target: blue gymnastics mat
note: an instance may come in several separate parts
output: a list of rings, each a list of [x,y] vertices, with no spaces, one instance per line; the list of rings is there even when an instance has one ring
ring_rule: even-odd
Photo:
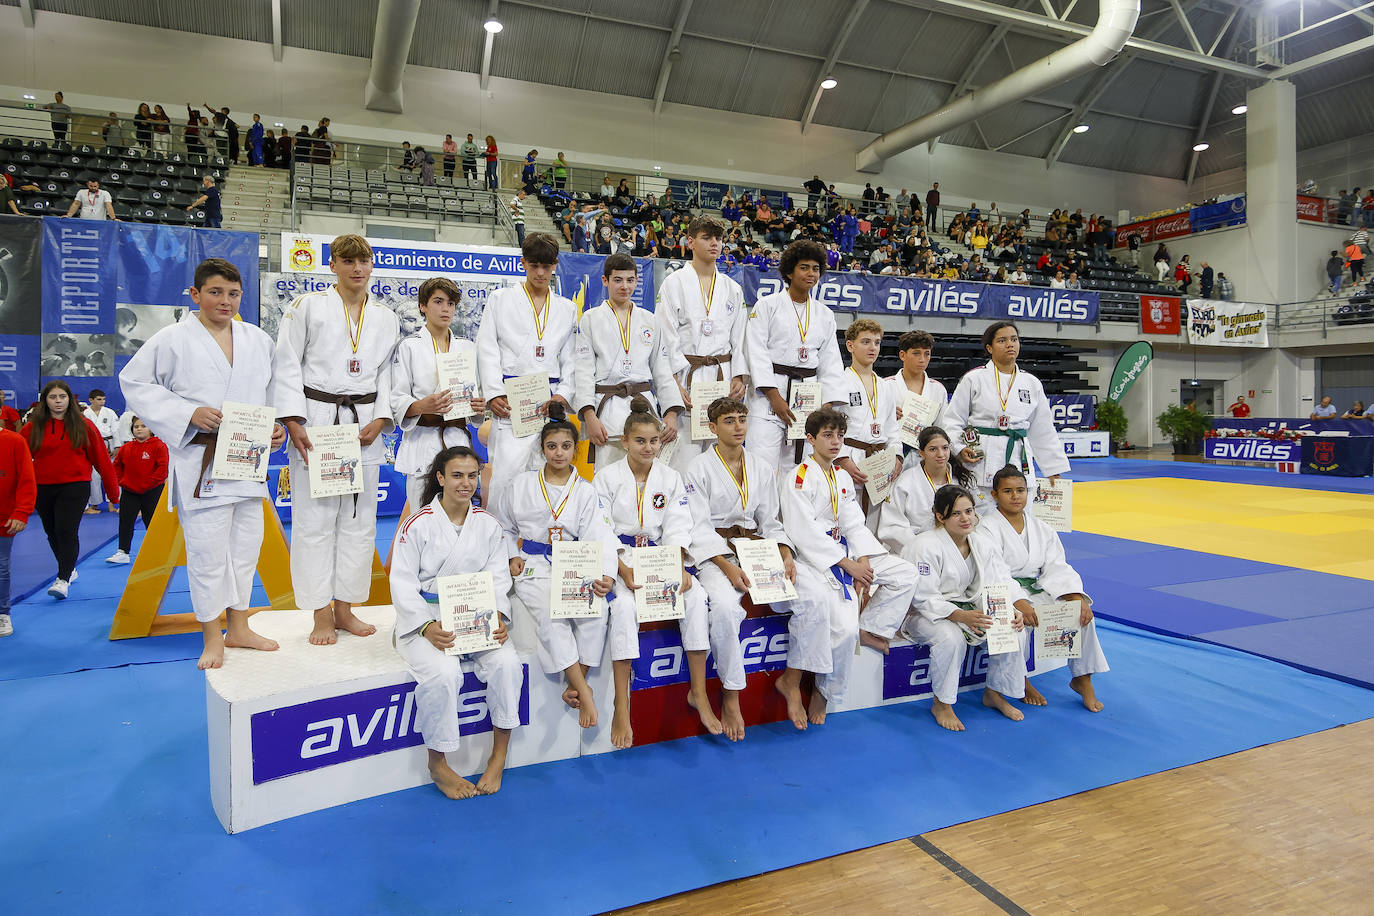
[[[1247,484],[1285,488],[1357,493],[1374,493],[1374,477],[1354,478],[1282,473],[1270,469],[1210,464],[1193,461],[1178,461],[1147,459],[1126,459],[1109,457],[1072,461],[1070,470],[1065,476],[1075,481],[1115,480],[1166,477]]]
[[[928,701],[841,714],[801,735],[784,723],[750,728],[743,744],[695,738],[510,771],[498,796],[450,803],[428,785],[226,836],[213,815],[208,798],[203,678],[186,664],[146,665],[0,683],[0,742],[6,749],[6,813],[0,824],[6,910],[12,913],[193,911],[199,913],[595,913],[902,838],[1374,716],[1374,693],[1232,650],[1103,623],[1103,644],[1114,670],[1096,678],[1107,709],[1096,716],[1081,709],[1061,670],[1036,679],[1052,705],[1014,724],[967,696],[958,706],[969,731],[946,733],[931,720]],[[582,853],[573,852],[564,833],[578,838]]]

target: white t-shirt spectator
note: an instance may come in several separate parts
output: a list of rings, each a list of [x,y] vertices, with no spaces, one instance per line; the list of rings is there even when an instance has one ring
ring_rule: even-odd
[[[511,199],[509,206],[512,221],[516,224],[522,224],[525,222],[524,201],[517,195]]]
[[[1022,269],[1018,268],[1010,276],[1010,282],[1017,284],[1028,284],[1029,278],[1026,272]]]
[[[1067,288],[1065,279],[1054,277],[1050,283],[1050,287],[1056,289],[1063,289]]]
[[[1324,406],[1319,404],[1312,412],[1312,416],[1321,419],[1336,417],[1337,410],[1333,404]]]
[[[87,219],[105,220],[107,216],[107,206],[111,205],[112,199],[108,191],[101,189],[93,192],[88,189],[83,189],[77,193],[77,200],[80,205],[80,218]]]

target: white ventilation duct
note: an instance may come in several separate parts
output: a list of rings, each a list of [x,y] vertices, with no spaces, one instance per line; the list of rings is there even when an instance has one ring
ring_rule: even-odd
[[[379,0],[370,72],[365,88],[364,107],[369,110],[399,113],[403,111],[403,75],[414,33],[421,0]]]
[[[878,173],[884,161],[963,124],[1062,83],[1109,62],[1118,54],[1132,34],[1140,14],[1141,0],[1100,0],[1100,18],[1089,35],[993,83],[968,93],[939,109],[883,134],[856,155],[856,170],[863,172]]]

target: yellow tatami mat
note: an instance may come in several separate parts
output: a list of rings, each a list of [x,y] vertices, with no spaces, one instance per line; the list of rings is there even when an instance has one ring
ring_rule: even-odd
[[[1326,492],[1173,478],[1148,478],[1116,481],[1079,482],[1074,487],[1074,529],[1080,531],[1358,578],[1374,580],[1374,495]]]

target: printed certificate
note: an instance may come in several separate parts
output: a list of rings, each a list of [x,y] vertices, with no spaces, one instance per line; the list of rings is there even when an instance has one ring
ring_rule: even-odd
[[[444,630],[455,634],[455,644],[444,652],[449,655],[459,655],[499,648],[500,644],[491,635],[500,626],[491,573],[483,572],[438,577],[435,584],[440,610],[439,626]]]
[[[640,623],[683,618],[685,613],[681,591],[683,580],[682,550],[675,546],[650,546],[632,548],[632,561],[635,581],[640,587],[634,592],[636,605],[637,618]]]
[[[1080,658],[1082,654],[1080,618],[1081,608],[1078,600],[1058,601],[1036,608],[1039,624],[1035,629],[1035,659],[1063,659]]]
[[[919,448],[918,436],[921,430],[932,423],[938,414],[939,406],[935,401],[909,390],[902,404],[902,417],[899,423],[901,439],[905,445],[914,448]]]
[[[534,373],[506,380],[505,390],[508,401],[513,435],[517,438],[524,438],[538,434],[546,420],[538,411],[550,398],[550,390],[548,376],[542,373]]]
[[[691,433],[690,438],[694,441],[714,439],[709,429],[708,412],[710,404],[717,399],[728,395],[730,386],[729,380],[710,380],[694,379],[689,394],[693,405],[690,412],[691,424]]]
[[[982,595],[983,612],[994,620],[986,635],[986,650],[990,655],[1003,654],[1014,651],[1020,651],[1019,637],[1012,624],[1015,612],[1011,604],[1008,585],[999,584],[985,586]]]
[[[435,353],[438,372],[438,390],[449,389],[454,400],[451,409],[443,415],[445,420],[456,420],[470,416],[474,413],[470,401],[477,396],[478,386],[475,351],[466,349],[452,349],[446,353]]]
[[[265,481],[275,419],[273,407],[229,402],[224,402],[221,409],[222,423],[218,430],[212,466],[208,476],[219,480]]]
[[[805,424],[809,414],[821,406],[822,386],[819,381],[794,381],[791,387],[791,401],[789,406],[794,416],[794,421],[787,431],[787,440],[805,439]]]
[[[358,423],[307,427],[306,432],[312,445],[308,464],[310,493],[313,498],[320,498],[349,495],[362,492],[363,488],[362,455]]]
[[[1062,478],[1055,482],[1045,479],[1039,480],[1032,507],[1032,514],[1046,523],[1056,532],[1072,532],[1072,481]]]
[[[595,596],[592,584],[603,575],[602,541],[592,541],[556,541],[552,546],[550,589],[550,616],[555,619],[594,618],[602,615],[606,609],[606,598]]]
[[[891,477],[896,465],[898,455],[896,450],[888,448],[866,457],[859,462],[859,468],[868,478],[864,485],[871,506],[877,505],[887,500],[893,483]]]
[[[784,566],[777,541],[772,539],[757,539],[737,538],[732,543],[737,559],[750,583],[749,594],[752,602],[764,604],[797,598],[797,593],[792,583],[786,578]]]

